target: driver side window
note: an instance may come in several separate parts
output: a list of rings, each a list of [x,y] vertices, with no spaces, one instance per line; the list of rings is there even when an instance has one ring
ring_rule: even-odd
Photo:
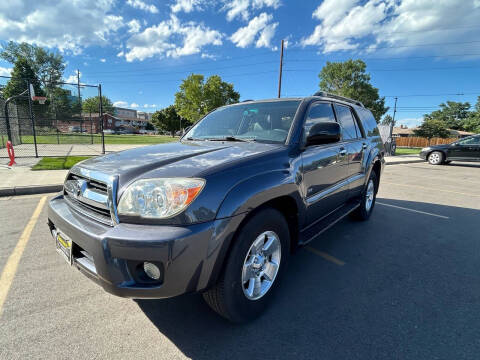
[[[331,103],[323,103],[318,102],[313,104],[309,109],[306,118],[304,127],[305,131],[304,130],[305,137],[307,137],[312,126],[318,123],[323,122],[336,122],[335,117]]]

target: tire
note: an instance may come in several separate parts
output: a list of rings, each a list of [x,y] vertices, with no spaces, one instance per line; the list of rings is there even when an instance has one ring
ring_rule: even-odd
[[[443,153],[439,151],[433,151],[433,152],[429,154],[427,159],[430,164],[433,165],[440,165],[444,163],[445,157]]]
[[[361,197],[361,203],[359,207],[351,213],[351,217],[357,220],[364,221],[368,220],[372,213],[375,205],[378,188],[379,184],[377,175],[375,171],[372,171],[366,185]]]
[[[244,224],[234,238],[234,242],[219,280],[215,286],[203,293],[203,297],[209,306],[220,315],[232,322],[239,323],[250,321],[256,318],[262,314],[271,300],[283,274],[286,269],[289,256],[290,244],[289,227],[283,215],[277,210],[270,208],[265,208],[257,213]],[[274,279],[269,286],[267,274]],[[264,270],[267,270],[265,275],[258,277]],[[275,262],[279,265],[275,274]],[[269,252],[265,245],[271,244]],[[251,286],[252,279],[255,286]],[[279,249],[280,253],[274,249]],[[244,283],[245,279],[249,280]]]

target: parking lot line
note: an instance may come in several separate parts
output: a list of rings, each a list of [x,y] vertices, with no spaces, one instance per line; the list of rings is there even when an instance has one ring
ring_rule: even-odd
[[[390,204],[388,204],[380,202],[377,201],[376,204],[387,206],[404,210],[422,214],[432,216],[441,218],[445,219],[449,219],[449,217],[437,214],[426,212],[414,209],[408,208]]]
[[[320,251],[310,246],[305,246],[305,249],[316,255],[317,255],[328,261],[340,266],[346,265],[345,264],[345,262],[341,260],[337,259],[337,258],[322,251]]]
[[[480,194],[465,193],[461,192],[454,191],[436,188],[428,187],[417,185],[404,184],[382,181],[382,184],[387,184],[391,185],[408,187],[424,189],[429,190],[444,192],[447,192],[462,195],[469,196],[480,197]]]
[[[47,196],[43,196],[40,200],[29,221],[19,239],[12,253],[9,257],[0,277],[0,319],[3,311],[3,306],[17,270],[19,262],[30,237],[34,227],[41,213],[47,198]]]

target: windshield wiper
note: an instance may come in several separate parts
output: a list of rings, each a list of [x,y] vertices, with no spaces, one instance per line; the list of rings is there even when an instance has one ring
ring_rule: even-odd
[[[225,136],[227,137],[219,138],[208,138],[205,140],[212,141],[228,141],[245,142],[249,142],[256,141],[256,139],[254,138],[241,138],[233,136]]]
[[[187,136],[186,140],[193,141],[204,141],[205,139],[200,138],[188,137]]]

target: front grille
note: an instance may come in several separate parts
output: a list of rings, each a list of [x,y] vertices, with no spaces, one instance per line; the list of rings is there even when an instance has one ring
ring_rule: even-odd
[[[68,176],[65,182],[64,191],[64,196],[71,208],[80,213],[108,225],[113,225],[109,202],[108,185],[104,182],[71,172]]]

